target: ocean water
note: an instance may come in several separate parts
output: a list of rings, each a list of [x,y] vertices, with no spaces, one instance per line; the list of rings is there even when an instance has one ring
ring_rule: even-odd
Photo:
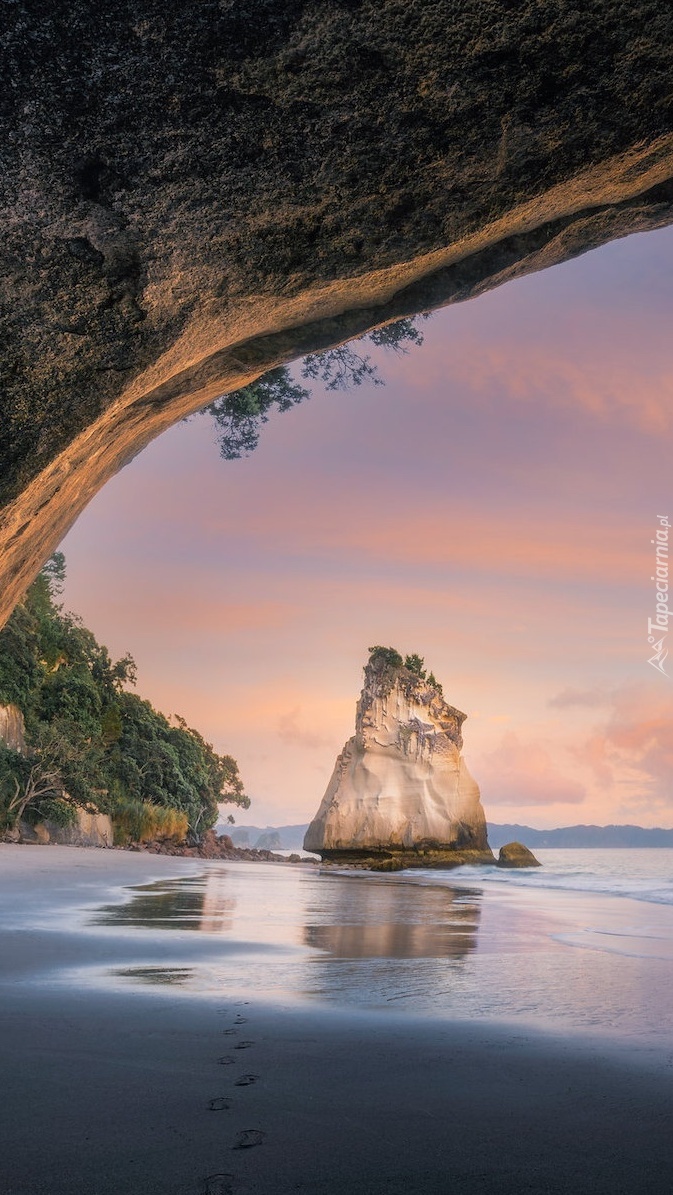
[[[538,850],[535,855],[543,865],[541,869],[507,870],[495,867],[479,868],[460,868],[454,871],[441,873],[443,881],[455,885],[472,885],[477,878],[480,886],[502,886],[523,887],[538,891],[543,888],[573,892],[590,892],[631,898],[648,902],[673,905],[673,848],[648,848],[644,849],[556,849]]]
[[[540,851],[541,868],[528,871],[466,868],[450,871],[413,871],[383,875],[268,864],[195,864],[189,875],[161,879],[120,890],[103,905],[81,911],[82,929],[98,938],[110,942],[112,965],[79,967],[69,980],[213,998],[255,998],[282,1004],[310,1003],[444,1018],[513,1023],[565,1032],[601,1034],[673,1050],[673,850]]]

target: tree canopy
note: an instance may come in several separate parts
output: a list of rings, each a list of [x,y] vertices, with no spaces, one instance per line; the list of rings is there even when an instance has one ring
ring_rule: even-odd
[[[220,397],[202,410],[215,420],[220,454],[224,459],[231,460],[247,456],[257,447],[261,428],[274,408],[280,412],[287,411],[310,397],[312,391],[298,383],[287,366],[282,366],[268,372],[250,385]],[[385,384],[369,356],[357,347],[367,342],[378,348],[386,348],[398,353],[407,353],[409,345],[421,346],[424,338],[414,319],[403,319],[375,330],[360,338],[321,353],[310,354],[301,361],[300,371],[302,379],[321,383],[329,391],[348,390],[368,380],[375,385]]]
[[[249,807],[235,760],[227,754],[222,756],[179,716],[169,719],[126,687],[135,682],[135,663],[128,654],[115,662],[77,616],[63,611],[58,602],[65,574],[64,557],[58,552],[46,565],[0,634],[0,704],[15,704],[24,713],[28,751],[23,756],[0,743],[0,819],[12,825],[22,816],[57,816],[78,805],[114,815],[135,805],[176,810],[192,835],[197,836],[215,824],[221,801]]]
[[[378,672],[389,672],[403,668],[424,680],[442,695],[443,691],[442,686],[431,671],[428,675],[424,667],[425,661],[418,653],[409,654],[404,657],[394,648],[377,645],[369,648],[369,656],[367,666],[373,666]]]

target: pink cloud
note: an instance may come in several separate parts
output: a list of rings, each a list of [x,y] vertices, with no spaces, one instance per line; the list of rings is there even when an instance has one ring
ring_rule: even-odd
[[[613,697],[612,692],[608,692],[598,687],[588,689],[566,688],[548,700],[549,707],[560,709],[576,707],[592,708],[610,705]]]
[[[564,775],[553,750],[539,742],[522,740],[514,731],[507,731],[494,750],[482,756],[479,766],[479,782],[485,806],[502,805],[518,807],[582,803],[586,797],[586,788],[576,780]]]
[[[324,750],[330,746],[330,739],[325,735],[321,735],[310,729],[302,717],[302,711],[300,706],[296,705],[289,711],[280,715],[277,721],[277,735],[284,743],[310,750],[320,749]]]
[[[427,325],[426,343],[421,353],[403,359],[397,366],[396,373],[421,387],[430,387],[443,397],[449,349],[451,385],[464,387],[488,406],[505,395],[516,404],[534,403],[536,408],[580,410],[592,420],[618,421],[653,435],[670,429],[673,416],[673,374],[667,349],[668,311],[640,313],[635,307],[621,313],[610,305],[595,308],[578,300],[570,311],[565,301],[547,300],[537,312],[533,303],[503,305],[499,294],[490,295],[480,311],[477,304],[452,312],[452,320],[439,338],[439,326]]]
[[[600,785],[618,791],[624,789],[624,800],[628,808],[652,807],[673,809],[673,694],[660,686],[644,683],[623,685],[614,694],[609,714],[605,722],[597,726],[585,742],[576,749],[577,758],[589,767]]]

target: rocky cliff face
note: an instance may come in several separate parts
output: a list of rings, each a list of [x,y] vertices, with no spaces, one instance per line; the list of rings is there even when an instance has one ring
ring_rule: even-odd
[[[443,866],[468,861],[493,862],[479,790],[462,757],[462,724],[467,716],[445,702],[439,688],[403,666],[392,666],[373,656],[365,670],[365,684],[356,709],[356,731],[339,755],[323,801],[305,836],[304,849],[319,853],[324,859],[347,860],[388,859],[401,866]]]
[[[23,715],[19,707],[13,704],[0,705],[0,740],[12,749],[21,753],[25,753],[25,727]]]
[[[661,0],[632,2],[548,0],[522,5],[450,0],[250,0],[191,5],[179,0],[31,5],[19,1],[4,8],[0,45],[3,55],[0,257],[3,316],[0,363],[0,624],[79,513],[104,482],[160,432],[222,393],[245,384],[274,365],[347,339],[386,321],[463,299],[626,234],[673,220],[673,95],[669,84],[673,13]]]

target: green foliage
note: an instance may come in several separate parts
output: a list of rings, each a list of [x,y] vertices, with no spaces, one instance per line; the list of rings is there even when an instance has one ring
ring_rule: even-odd
[[[28,771],[27,760],[17,752],[8,747],[0,739],[0,830],[10,829],[14,824],[16,819],[14,803],[18,794],[22,792]]]
[[[303,378],[321,382],[329,390],[348,390],[363,383],[367,379],[378,385],[385,384],[368,356],[364,356],[353,346],[369,342],[376,346],[402,353],[408,352],[407,343],[422,345],[424,338],[412,319],[403,319],[375,330],[355,340],[320,353],[310,355],[302,360],[301,374]]]
[[[199,834],[215,825],[218,815],[218,802],[234,803],[248,809],[250,802],[244,791],[235,760],[230,755],[219,756],[198,732],[188,727],[182,718],[176,717],[174,726],[147,701],[125,691],[118,699],[122,725],[122,735],[109,751],[105,770],[108,780],[114,814],[118,799],[132,799],[184,811],[188,818],[190,833]]]
[[[408,352],[407,344],[423,345],[424,335],[416,326],[414,319],[406,318],[386,325],[367,334],[366,338],[374,345],[402,353]],[[416,318],[426,319],[430,316],[426,314]]]
[[[211,415],[217,427],[220,456],[230,461],[248,455],[257,447],[261,425],[267,422],[271,410],[286,411],[310,397],[311,391],[295,383],[288,367],[282,366],[270,371],[249,385],[217,399],[202,410]],[[421,345],[424,337],[412,319],[401,319],[344,345],[305,357],[301,364],[301,377],[310,381],[322,383],[328,391],[348,390],[368,380],[377,385],[384,384],[370,358],[353,347],[367,341],[376,346],[406,354],[408,344]]]
[[[123,726],[119,706],[116,704],[111,704],[103,712],[101,720],[101,730],[102,740],[105,747],[109,748],[121,738],[123,730]]]
[[[65,555],[60,551],[56,551],[45,564],[40,572],[45,582],[51,600],[61,596],[65,582],[66,570]]]
[[[39,623],[27,604],[19,604],[5,626],[0,632],[0,704],[17,704],[23,711],[29,706],[32,695],[39,685],[44,673],[44,668],[39,658],[40,652]]]
[[[403,657],[395,648],[378,645],[369,648],[368,666],[372,666],[378,671],[391,670],[403,667],[423,680],[427,679],[424,665],[424,659],[415,653],[410,654]],[[443,691],[441,685],[437,680],[432,672],[427,677],[428,683],[434,687],[441,695]]]
[[[75,825],[77,821],[77,814],[75,806],[62,799],[45,799],[40,803],[39,810],[39,820],[48,820],[60,827],[66,828]]]
[[[188,832],[188,818],[184,812],[139,800],[126,800],[118,802],[113,815],[113,832],[115,845],[125,846],[132,842],[136,843],[153,841],[159,839],[183,842]]]
[[[303,378],[321,382],[327,390],[333,391],[338,390],[346,391],[354,387],[360,386],[364,381],[369,380],[375,385],[380,386],[384,384],[369,356],[364,356],[352,347],[352,343],[348,343],[321,353],[308,355],[302,362],[301,373]]]
[[[182,833],[200,834],[216,823],[220,801],[249,807],[235,759],[221,755],[180,717],[173,723],[123,686],[135,681],[135,664],[129,655],[116,662],[75,615],[64,613],[55,600],[61,591],[66,565],[59,553],[40,574],[0,636],[0,703],[15,702],[25,715],[29,754],[24,757],[0,744],[0,816],[6,827],[17,824],[21,817],[51,816],[48,810],[79,807],[109,812],[117,818],[130,802],[170,812]]]
[[[260,425],[266,423],[273,408],[282,413],[309,397],[309,391],[294,383],[288,367],[279,367],[267,373],[248,386],[219,398],[203,410],[212,416],[218,429],[218,439],[221,457],[230,460],[249,455],[258,445]]]
[[[435,677],[433,672],[430,672],[427,678],[428,684],[435,688],[439,693],[441,697],[443,694],[443,688],[441,684]]]
[[[424,659],[414,652],[413,654],[406,656],[404,660],[404,667],[418,676],[422,679],[426,679],[426,673],[424,669]]]
[[[397,668],[403,666],[403,658],[397,650],[391,647],[385,647],[378,645],[369,648],[369,657],[368,664],[379,670],[386,668]]]

